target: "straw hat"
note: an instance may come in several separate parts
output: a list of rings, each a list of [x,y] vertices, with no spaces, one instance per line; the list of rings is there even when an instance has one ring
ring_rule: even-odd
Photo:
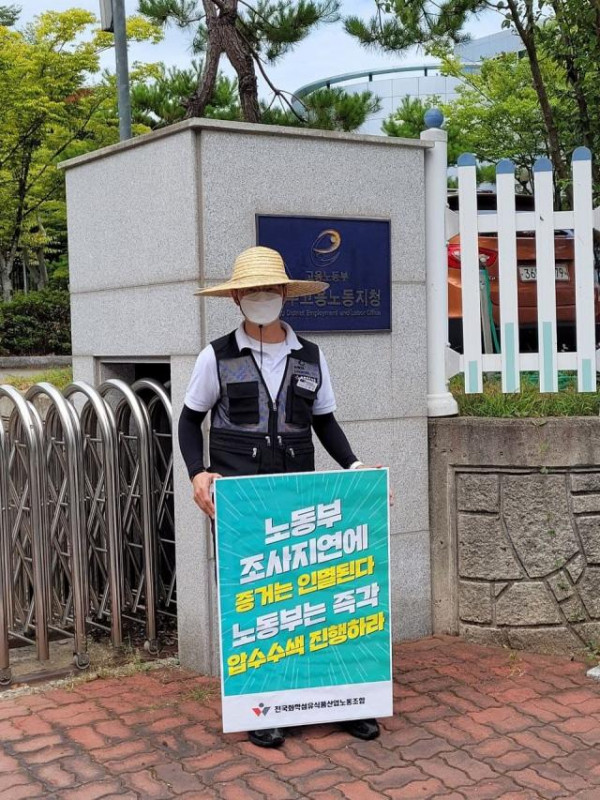
[[[256,287],[286,285],[288,297],[299,297],[319,293],[328,288],[329,284],[321,281],[293,280],[288,277],[282,257],[275,249],[259,246],[245,249],[235,260],[233,274],[230,280],[212,287],[201,289],[194,293],[197,295],[223,297],[230,296],[232,291]]]

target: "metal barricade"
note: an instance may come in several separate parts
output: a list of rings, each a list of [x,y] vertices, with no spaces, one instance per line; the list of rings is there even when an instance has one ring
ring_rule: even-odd
[[[124,619],[145,625],[145,648],[155,655],[159,650],[157,614],[176,618],[171,402],[166,388],[155,381],[143,380],[131,387],[119,380],[109,380],[96,389],[78,380],[62,392],[46,382],[34,385],[24,397],[11,386],[0,386],[0,401],[11,408],[6,423],[0,422],[0,685],[11,682],[10,645],[23,642],[36,644],[38,660],[49,659],[50,638],[56,633],[74,635],[74,662],[79,669],[88,666],[87,640],[90,627],[109,630],[114,647],[122,644]]]
[[[4,577],[7,599],[7,626],[11,637],[29,643],[36,643],[38,660],[47,660],[49,656],[48,620],[49,614],[49,565],[47,535],[46,508],[43,495],[42,437],[43,424],[34,406],[23,398],[13,387],[0,386],[0,396],[10,399],[12,409],[8,423],[5,476],[7,491],[6,529],[2,533],[8,540],[1,549],[7,553]]]
[[[115,402],[114,409],[118,446],[120,512],[123,541],[123,584],[126,614],[136,619],[145,617],[146,631],[145,649],[155,654],[158,650],[156,615],[156,580],[157,538],[155,534],[151,476],[152,472],[152,460],[150,444],[150,420],[147,408],[128,385],[120,380],[112,379],[99,386],[99,392],[108,403]]]
[[[9,649],[10,588],[11,562],[10,530],[8,512],[8,459],[6,437],[3,424],[0,419],[0,528],[3,534],[0,541],[0,686],[10,683],[11,679]]]
[[[122,545],[118,496],[118,469],[116,423],[111,407],[104,402],[100,394],[86,383],[77,381],[66,388],[64,394],[71,403],[82,403],[79,412],[82,435],[85,516],[87,536],[89,596],[90,603],[89,620],[92,625],[109,630],[114,647],[120,646],[123,640],[122,619]]]
[[[50,630],[63,631],[72,623],[75,637],[74,657],[76,665],[82,668],[88,666],[86,627],[88,590],[87,585],[87,550],[85,538],[82,534],[85,529],[85,515],[83,501],[83,463],[81,433],[79,419],[74,409],[53,385],[46,383],[35,384],[27,393],[26,399],[34,404],[37,399],[44,397],[51,401],[43,424],[42,459],[43,493],[45,497],[47,518],[47,541],[49,549]]]
[[[154,518],[156,522],[157,546],[158,546],[156,570],[158,599],[158,613],[167,616],[176,617],[175,529],[174,516],[172,424],[172,408],[169,395],[165,387],[151,379],[142,379],[132,384],[132,390],[146,402],[150,424],[150,442],[152,471],[151,484],[154,501]]]

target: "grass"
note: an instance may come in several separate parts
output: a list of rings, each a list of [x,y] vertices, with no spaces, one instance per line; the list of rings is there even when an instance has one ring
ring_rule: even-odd
[[[218,693],[217,687],[213,686],[207,687],[194,687],[189,693],[185,695],[184,699],[202,703],[216,696]]]
[[[552,394],[539,392],[538,383],[538,373],[523,373],[521,377],[521,393],[503,394],[500,375],[496,373],[484,374],[482,394],[464,394],[464,376],[455,376],[450,382],[450,390],[458,403],[460,416],[493,417],[510,418],[592,416],[598,416],[600,412],[600,392],[592,393],[578,393],[576,373],[563,372],[559,374],[559,392]]]
[[[71,367],[49,369],[41,372],[20,376],[8,376],[2,380],[2,383],[10,385],[23,392],[27,391],[32,385],[42,382],[47,382],[52,384],[60,390],[62,390],[72,382],[73,376]]]
[[[590,640],[585,647],[584,656],[586,662],[589,666],[593,666],[597,665],[600,661],[600,645],[597,641]]]

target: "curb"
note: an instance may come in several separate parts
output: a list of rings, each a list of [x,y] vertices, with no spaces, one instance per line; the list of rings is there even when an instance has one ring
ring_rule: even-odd
[[[47,355],[45,356],[24,356],[0,357],[0,369],[4,371],[14,369],[26,369],[30,368],[34,369],[39,368],[43,369],[51,367],[64,366],[70,366],[72,363],[72,356],[68,355]]]

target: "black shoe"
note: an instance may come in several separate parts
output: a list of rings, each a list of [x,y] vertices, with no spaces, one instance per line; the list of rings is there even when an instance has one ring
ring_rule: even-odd
[[[265,729],[248,732],[249,739],[255,746],[270,748],[276,748],[281,746],[285,740],[285,733],[280,729],[275,728],[271,729]]]
[[[378,722],[374,719],[367,719],[363,720],[353,720],[341,723],[343,728],[354,737],[364,740],[372,740],[378,738],[380,734],[380,730]]]

